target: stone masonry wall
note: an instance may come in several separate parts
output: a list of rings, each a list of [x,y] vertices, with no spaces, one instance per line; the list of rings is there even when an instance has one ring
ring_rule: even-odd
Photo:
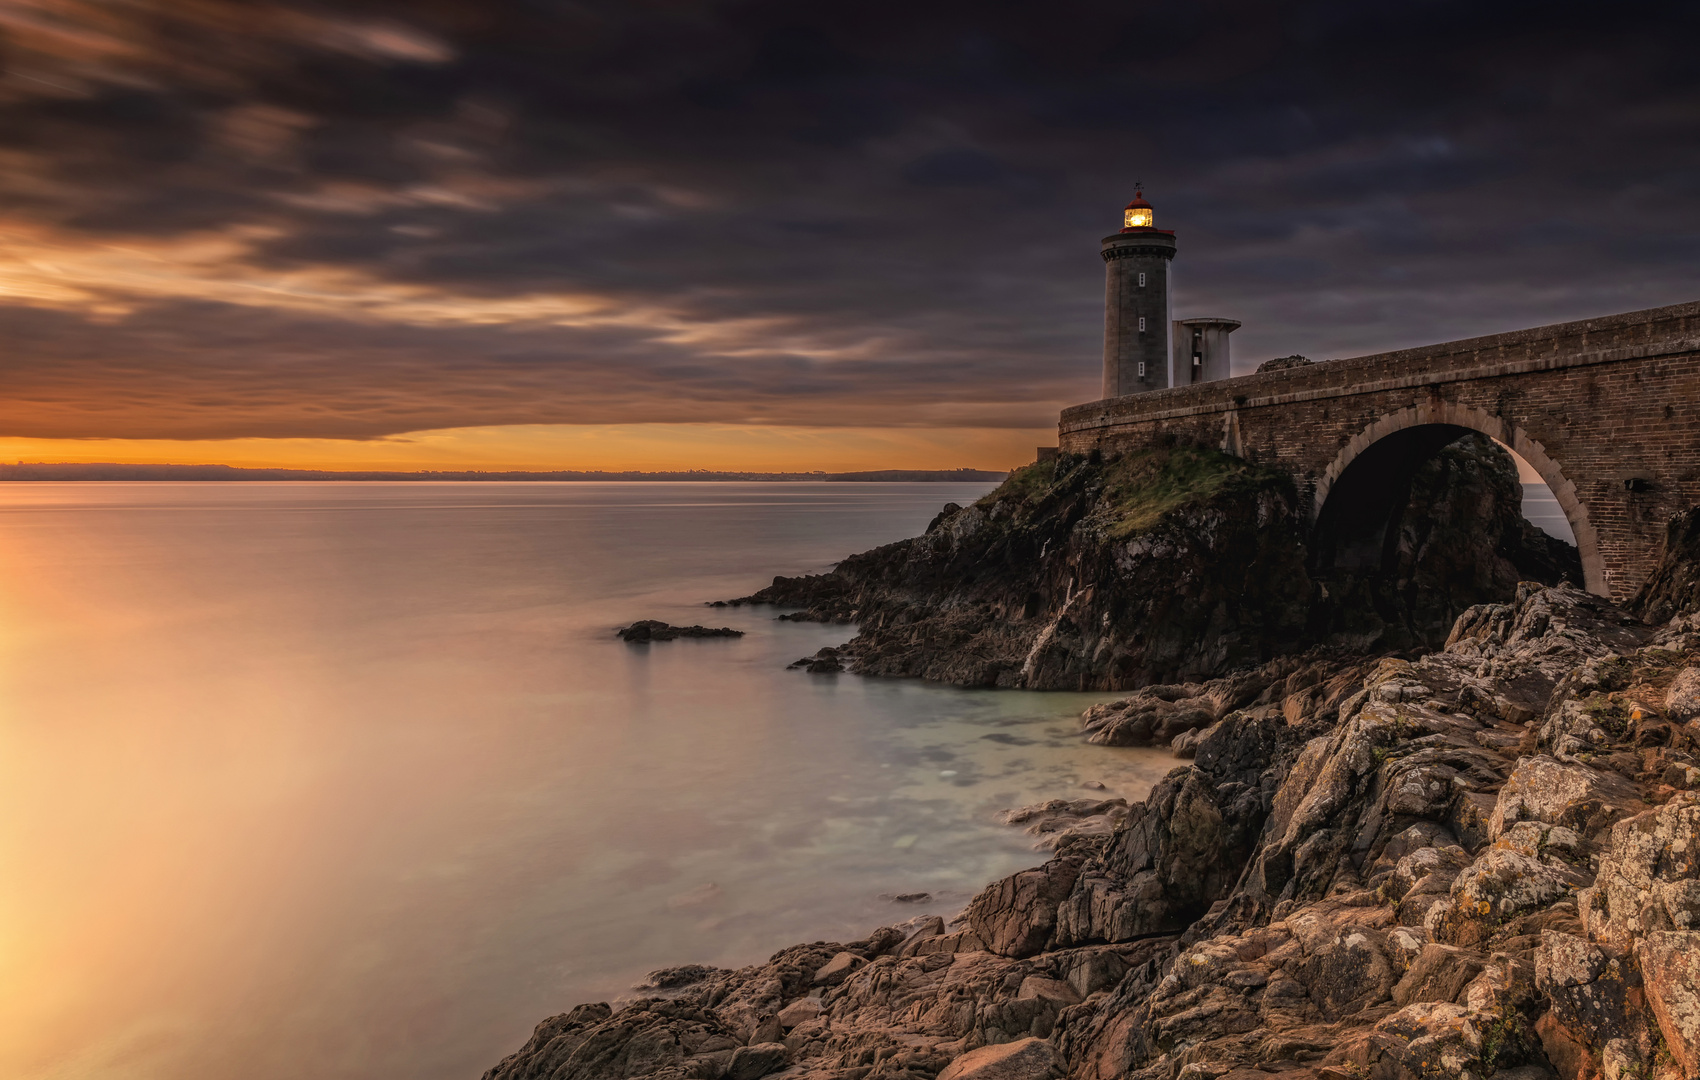
[[[1315,517],[1334,482],[1363,449],[1396,430],[1421,424],[1454,424],[1483,432],[1507,444],[1540,472],[1571,520],[1591,592],[1621,598],[1630,596],[1651,571],[1670,515],[1700,503],[1700,301],[1200,384],[1083,404],[1064,411],[1058,428],[1062,453],[1119,452],[1163,443],[1211,446],[1291,470]]]

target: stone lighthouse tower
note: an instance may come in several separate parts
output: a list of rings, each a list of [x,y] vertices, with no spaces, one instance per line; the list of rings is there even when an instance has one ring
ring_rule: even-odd
[[[1100,252],[1106,267],[1105,334],[1102,396],[1106,399],[1170,386],[1171,330],[1169,271],[1177,249],[1173,231],[1155,229],[1152,206],[1136,191],[1134,200],[1125,208],[1123,229],[1103,239]]]

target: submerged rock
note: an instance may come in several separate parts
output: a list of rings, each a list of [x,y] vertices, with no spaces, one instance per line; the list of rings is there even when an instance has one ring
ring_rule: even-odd
[[[641,620],[616,631],[617,636],[630,643],[647,643],[653,641],[667,641],[679,638],[740,637],[744,635],[743,631],[730,628],[711,628],[698,625],[684,627],[674,626],[658,620]]]

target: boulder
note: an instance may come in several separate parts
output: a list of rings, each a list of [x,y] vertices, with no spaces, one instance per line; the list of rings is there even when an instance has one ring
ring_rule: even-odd
[[[868,962],[862,957],[850,952],[840,952],[814,973],[813,980],[816,985],[836,986],[857,969]]]
[[[784,1044],[776,1042],[754,1044],[738,1048],[733,1055],[726,1073],[726,1080],[756,1080],[783,1067],[789,1052]]]
[[[1041,976],[1028,976],[1022,981],[1017,995],[1018,999],[1038,999],[1056,1002],[1065,1005],[1079,1004],[1081,997],[1068,982]]]
[[[1681,724],[1700,717],[1700,667],[1688,667],[1681,670],[1668,686],[1664,701],[1664,705],[1668,718]]]
[[[806,997],[793,1002],[778,1013],[777,1018],[781,1026],[787,1030],[820,1016],[825,1010],[820,998]]]
[[[1488,840],[1498,839],[1510,826],[1521,820],[1568,826],[1586,834],[1600,828],[1624,812],[1623,806],[1639,801],[1636,789],[1622,778],[1580,765],[1568,765],[1544,755],[1522,758],[1500,791],[1488,825]]]
[[[1432,876],[1436,878],[1431,888],[1423,891],[1444,893],[1462,870],[1471,863],[1470,856],[1461,848],[1454,845],[1446,847],[1425,847],[1416,849],[1398,860],[1383,888],[1391,899],[1400,900]]]
[[[944,934],[945,922],[941,917],[933,916],[920,921],[911,935],[905,940],[897,951],[898,956],[911,956],[916,954],[923,944]]]

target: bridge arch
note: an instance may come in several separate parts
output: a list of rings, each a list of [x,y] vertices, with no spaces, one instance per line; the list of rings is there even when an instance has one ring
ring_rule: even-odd
[[[1464,429],[1481,433],[1509,447],[1532,466],[1553,493],[1572,528],[1583,569],[1586,590],[1608,598],[1611,594],[1599,539],[1575,487],[1538,441],[1531,438],[1522,428],[1502,418],[1473,407],[1444,400],[1437,395],[1424,402],[1381,416],[1346,443],[1326,468],[1314,487],[1311,513],[1313,528],[1320,523],[1329,497],[1354,462],[1380,444],[1384,449],[1392,445],[1383,442],[1392,437],[1419,444],[1432,428],[1434,439],[1444,440],[1433,446],[1429,454],[1464,434]]]

